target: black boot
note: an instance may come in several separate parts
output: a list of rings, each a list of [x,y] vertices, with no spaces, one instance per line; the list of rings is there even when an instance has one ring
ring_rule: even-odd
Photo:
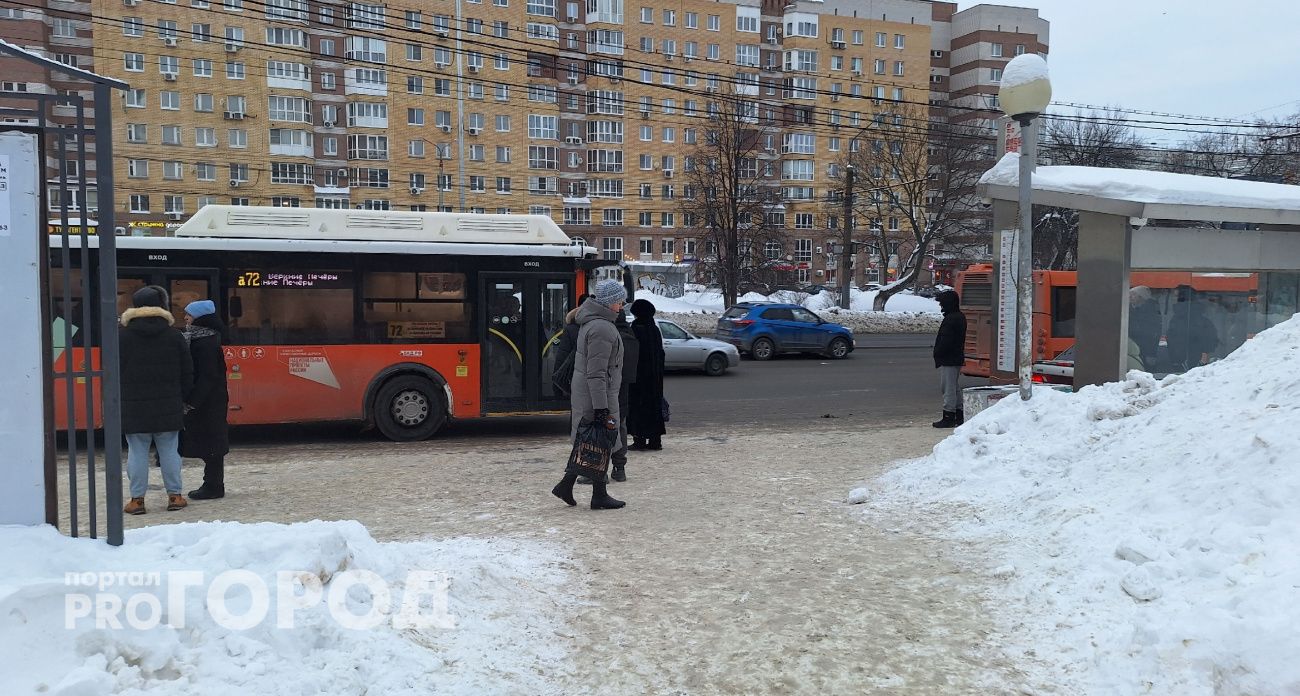
[[[647,449],[646,442],[645,438],[637,437],[633,436],[633,443],[629,446],[628,450],[642,450]]]
[[[570,506],[576,506],[577,504],[573,496],[573,487],[577,478],[577,474],[566,473],[562,480],[552,489],[552,493]]]
[[[942,419],[932,423],[932,426],[936,428],[952,428],[957,425],[956,418],[956,412],[946,410],[942,412]]]
[[[618,482],[625,482],[626,480],[625,465],[614,465],[611,476],[612,480]]]
[[[964,409],[958,409],[955,413],[955,424],[960,425],[964,424]]]
[[[662,445],[660,436],[653,436],[648,439],[646,446],[646,449],[654,451],[662,450]]]
[[[625,503],[608,496],[606,488],[607,484],[603,481],[593,481],[593,495],[591,501],[591,509],[595,510],[608,509],[618,509],[624,507]]]
[[[196,500],[220,499],[224,497],[224,465],[223,456],[204,458],[204,473],[203,484],[197,489],[189,492],[189,499]]]

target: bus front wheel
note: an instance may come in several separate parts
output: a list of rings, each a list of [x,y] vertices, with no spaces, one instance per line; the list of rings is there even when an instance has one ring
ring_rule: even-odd
[[[413,375],[401,375],[387,381],[376,395],[374,412],[375,423],[380,432],[388,439],[401,442],[427,439],[440,429],[447,419],[447,410],[442,390],[429,379]]]

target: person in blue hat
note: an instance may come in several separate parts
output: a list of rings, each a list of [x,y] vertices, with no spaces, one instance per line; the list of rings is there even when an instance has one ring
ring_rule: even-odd
[[[181,437],[181,456],[201,459],[204,463],[204,480],[199,488],[189,492],[190,500],[220,499],[225,496],[224,457],[229,452],[227,415],[228,409],[227,369],[222,345],[228,342],[228,329],[217,314],[215,303],[210,300],[199,300],[185,306],[186,320],[185,334],[194,367],[194,386],[185,405],[185,428]]]

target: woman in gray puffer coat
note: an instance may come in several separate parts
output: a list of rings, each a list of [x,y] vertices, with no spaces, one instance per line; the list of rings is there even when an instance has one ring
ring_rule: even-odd
[[[571,388],[571,437],[575,437],[582,422],[612,423],[617,430],[620,417],[618,395],[622,385],[623,347],[622,339],[614,323],[626,300],[626,290],[618,281],[607,279],[596,284],[593,295],[579,307],[576,318],[579,329]],[[604,474],[593,478],[592,510],[622,508],[625,503],[608,496]],[[582,472],[570,469],[551,492],[570,506],[576,505],[573,495],[573,486]]]

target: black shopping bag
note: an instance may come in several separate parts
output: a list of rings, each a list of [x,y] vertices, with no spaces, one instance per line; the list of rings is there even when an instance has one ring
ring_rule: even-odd
[[[604,480],[614,446],[618,438],[618,429],[610,430],[602,423],[598,423],[584,419],[579,424],[573,447],[567,465],[567,471],[599,480]]]

